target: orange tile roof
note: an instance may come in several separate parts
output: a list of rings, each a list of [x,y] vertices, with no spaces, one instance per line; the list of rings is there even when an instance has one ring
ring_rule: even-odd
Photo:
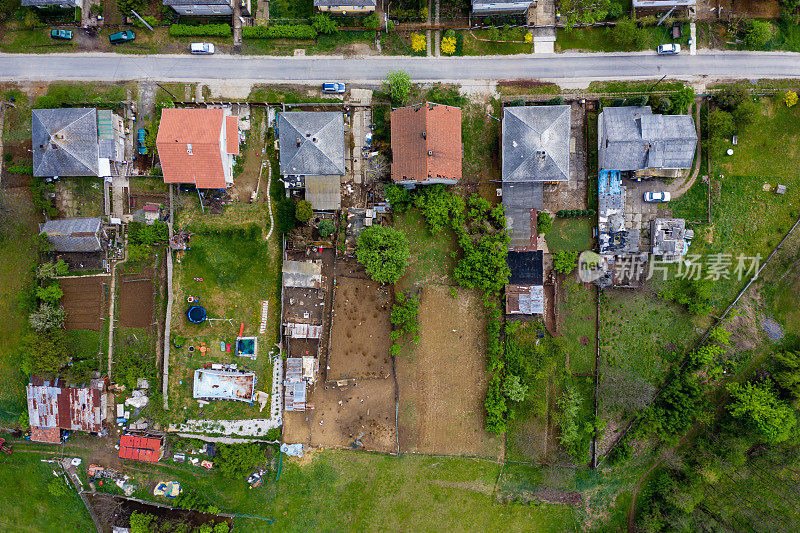
[[[226,188],[220,142],[222,131],[224,113],[222,109],[163,109],[156,143],[165,183],[175,183],[196,184],[198,188]]]
[[[238,155],[240,152],[239,146],[238,125],[238,118],[234,116],[228,116],[225,120],[226,128],[227,150],[228,154]]]
[[[459,108],[437,104],[427,103],[422,105],[399,108],[391,112],[392,165],[391,174],[394,181],[460,180],[462,173],[461,112]]]

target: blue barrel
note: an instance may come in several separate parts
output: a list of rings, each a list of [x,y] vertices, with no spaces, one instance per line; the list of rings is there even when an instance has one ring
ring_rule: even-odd
[[[186,313],[188,320],[192,323],[198,324],[204,322],[207,316],[206,310],[201,306],[191,306]]]

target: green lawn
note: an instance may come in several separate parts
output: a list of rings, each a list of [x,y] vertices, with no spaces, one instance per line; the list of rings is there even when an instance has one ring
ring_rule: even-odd
[[[395,215],[395,228],[399,229],[405,233],[409,240],[411,253],[409,261],[409,266],[397,286],[404,290],[416,288],[432,283],[451,285],[455,284],[451,277],[455,263],[451,254],[458,250],[453,232],[449,228],[435,235],[431,235],[423,215],[419,209],[413,208],[401,215]]]
[[[592,229],[595,224],[595,217],[565,218],[556,217],[553,221],[552,228],[545,238],[548,248],[551,252],[558,251],[584,251],[592,248]]]
[[[41,462],[42,455],[18,452],[11,455],[0,454],[0,482],[4,489],[0,494],[0,506],[3,510],[0,514],[0,531],[44,531],[81,532],[93,531],[94,527],[91,517],[76,492],[72,489],[65,495],[57,498],[50,495],[47,485],[53,478],[54,465]]]
[[[485,41],[480,39],[490,39],[490,30],[475,30],[462,32],[463,40],[463,55],[498,55],[521,54],[531,54],[533,45],[530,43],[524,43],[524,34],[527,33],[524,29],[516,28],[506,32],[502,32],[501,39],[508,42]]]
[[[693,226],[697,236],[692,242],[690,253],[705,256],[719,253],[750,256],[758,254],[765,258],[790,228],[800,212],[800,107],[787,108],[776,99],[762,99],[759,107],[761,111],[752,124],[738,133],[738,143],[732,156],[712,153],[712,172],[716,178],[721,174],[724,178],[716,179],[712,193],[712,223]],[[688,194],[673,202],[673,213],[691,220],[703,215],[706,210],[707,185],[697,184]],[[716,282],[713,302],[718,310],[726,307],[746,282],[731,275],[731,279],[721,279]],[[774,189],[779,183],[787,186],[786,195],[776,195]],[[772,191],[762,190],[765,183],[773,187]]]
[[[477,183],[480,195],[494,204],[498,201],[496,193],[499,183],[490,180],[501,180],[500,143],[500,120],[502,116],[502,106],[500,100],[494,99],[490,101],[491,109],[491,117],[487,113],[487,105],[478,103],[465,106],[462,110],[462,142],[464,147],[463,154],[462,169],[463,173],[462,182],[470,184]]]
[[[237,363],[256,372],[259,390],[269,393],[272,379],[272,366],[269,362],[268,352],[277,340],[280,309],[281,258],[279,233],[274,231],[269,243],[264,240],[265,232],[254,238],[214,234],[214,228],[229,229],[256,222],[266,232],[264,225],[268,217],[266,204],[235,204],[227,207],[222,217],[202,217],[196,204],[185,205],[179,215],[178,227],[190,227],[195,231],[190,248],[175,265],[175,296],[172,323],[173,340],[177,335],[187,338],[183,348],[171,350],[170,385],[170,414],[177,419],[197,417],[221,419],[260,418],[258,405],[250,406],[241,402],[214,401],[200,411],[197,402],[192,399],[193,372],[206,363]],[[259,336],[259,358],[255,361],[237,357],[232,353],[220,352],[220,340],[234,344],[241,323],[245,323],[245,336]],[[233,321],[207,321],[198,325],[189,323],[185,315],[188,295],[198,298],[207,311],[209,318],[225,318]],[[269,326],[265,335],[258,335],[262,300],[269,300]],[[198,350],[191,354],[187,346],[199,346],[204,341],[208,349],[204,358]],[[198,231],[203,224],[209,224],[210,230]]]
[[[6,31],[3,38],[0,42],[0,50],[7,53],[43,53],[70,52],[77,46],[74,40],[69,41],[52,39],[50,36],[50,27],[43,29],[34,29],[30,30],[22,29]]]
[[[556,51],[573,50],[596,52],[611,52],[628,50],[620,46],[613,38],[611,28],[607,27],[591,27],[587,28],[578,28],[570,30],[562,29],[557,29]],[[689,23],[684,23],[682,27],[683,37],[677,40],[671,39],[671,26],[664,25],[647,27],[648,36],[641,49],[655,49],[659,44],[678,43],[687,48],[686,42],[690,33]]]
[[[136,83],[127,84],[122,82],[111,84],[90,83],[84,82],[79,83],[55,82],[48,85],[46,93],[36,98],[35,107],[42,108],[60,107],[62,103],[99,104],[120,103],[125,101],[127,89],[131,90],[132,98],[137,97]]]
[[[565,293],[565,299],[558,311],[563,320],[562,337],[565,343],[565,348],[569,355],[569,371],[573,373],[587,373],[594,372],[596,349],[596,340],[595,322],[596,314],[594,288],[588,288],[572,276],[568,276],[560,287]]]

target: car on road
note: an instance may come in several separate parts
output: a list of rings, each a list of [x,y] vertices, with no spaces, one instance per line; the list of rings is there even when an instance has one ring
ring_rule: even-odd
[[[190,43],[190,52],[193,54],[208,55],[212,55],[215,51],[215,47],[213,43],[199,42],[195,43]]]
[[[670,44],[662,44],[658,46],[656,51],[658,55],[676,55],[680,53],[681,49],[679,44],[672,43]]]
[[[138,153],[141,155],[145,155],[147,153],[147,149],[145,144],[146,134],[146,128],[139,128],[137,134]]]
[[[59,29],[52,29],[49,36],[53,39],[67,40],[71,40],[73,37],[73,33],[71,30]]]
[[[653,191],[645,192],[643,196],[644,202],[653,203],[665,202],[669,202],[671,198],[670,192],[663,191],[659,191],[655,192]]]
[[[118,44],[127,42],[135,40],[135,33],[130,30],[123,31],[111,34],[109,37],[111,44]]]
[[[340,82],[327,82],[322,85],[322,93],[339,94],[344,94],[346,90],[345,84]]]

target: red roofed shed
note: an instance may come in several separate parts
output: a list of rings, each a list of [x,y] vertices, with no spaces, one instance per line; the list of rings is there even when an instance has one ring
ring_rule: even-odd
[[[151,462],[158,462],[163,454],[163,437],[149,437],[127,434],[121,437],[120,442],[119,457],[123,459],[128,459]]]

